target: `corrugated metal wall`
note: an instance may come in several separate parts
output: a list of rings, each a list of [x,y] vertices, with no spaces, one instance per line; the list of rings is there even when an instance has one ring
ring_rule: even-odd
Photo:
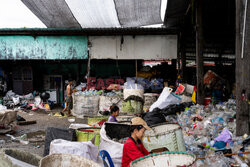
[[[28,36],[0,36],[0,60],[70,60],[87,59],[88,55],[88,40],[86,36],[40,36],[36,37]]]

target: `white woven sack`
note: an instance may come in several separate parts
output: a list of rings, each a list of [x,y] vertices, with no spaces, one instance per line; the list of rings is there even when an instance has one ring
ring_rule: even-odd
[[[122,144],[109,139],[106,134],[105,127],[105,123],[102,127],[100,132],[101,140],[100,147],[99,145],[100,150],[106,150],[110,155],[115,164],[115,166],[121,166],[123,150],[123,146],[125,146]]]
[[[99,107],[99,111],[108,111],[110,110],[110,106],[114,104],[116,104],[121,110],[122,104],[123,99],[119,96],[110,96],[112,97],[106,96],[100,96]]]
[[[70,154],[52,154],[47,156],[42,159],[41,159],[39,167],[101,167],[100,165],[95,162],[91,160],[78,155]]]
[[[87,142],[76,142],[68,141],[61,139],[56,139],[52,141],[50,145],[50,155],[53,154],[59,153],[70,154],[79,155],[86,158],[90,159],[94,161],[97,161],[98,151],[98,147],[91,143],[91,141]]]
[[[96,116],[98,112],[99,108],[99,101],[100,97],[98,96],[77,96],[73,95],[73,106],[72,113],[74,116],[82,118],[82,117],[87,116]]]
[[[144,96],[144,90],[143,86],[142,86],[139,84],[138,84],[131,82],[127,82],[124,84],[124,88],[123,92],[124,96],[124,100],[128,98],[130,96],[137,96],[142,98],[143,100]]]

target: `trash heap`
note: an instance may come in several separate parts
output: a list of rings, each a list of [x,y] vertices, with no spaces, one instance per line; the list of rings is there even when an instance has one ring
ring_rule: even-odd
[[[22,96],[19,95],[14,93],[11,89],[10,91],[7,92],[5,96],[4,98],[3,96],[3,105],[8,107],[12,107],[18,105],[24,106],[28,104],[29,103],[34,100],[34,97],[32,93]]]
[[[231,99],[229,101],[219,104],[215,105],[210,105],[206,107],[199,105],[194,105],[186,108],[184,112],[177,114],[177,119],[178,123],[182,126],[185,144],[187,152],[195,153],[197,157],[205,157],[205,160],[199,160],[196,162],[196,166],[211,166],[212,162],[216,163],[216,166],[229,166],[233,163],[236,163],[238,156],[232,159],[227,158],[223,156],[220,152],[227,154],[243,152],[247,150],[247,144],[241,144],[249,140],[247,134],[242,137],[236,137],[236,104],[235,100]],[[247,161],[247,157],[243,157],[248,154],[245,154],[241,156]]]
[[[54,103],[52,101],[48,100],[50,98],[50,94],[46,92],[41,93],[41,94],[37,92],[30,93],[22,96],[15,93],[11,90],[6,93],[6,94],[3,98],[3,105],[0,105],[0,110],[9,109],[22,110],[26,111],[31,109],[33,111],[40,109],[48,111],[52,108]]]

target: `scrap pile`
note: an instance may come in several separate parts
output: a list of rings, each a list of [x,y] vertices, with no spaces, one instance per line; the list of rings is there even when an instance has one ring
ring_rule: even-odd
[[[50,107],[54,104],[49,103],[51,104],[49,105],[45,103],[49,98],[50,97],[48,93],[45,93],[45,92],[41,94],[37,93],[30,93],[26,95],[22,96],[15,93],[11,90],[6,93],[5,97],[3,97],[3,106],[5,106],[8,108],[22,110],[30,109],[35,110],[41,109],[44,110],[50,110]]]
[[[248,151],[248,146],[250,139],[247,135],[240,137],[235,137],[236,129],[236,104],[235,100],[230,99],[230,101],[215,105],[210,105],[206,107],[199,105],[194,105],[186,108],[184,112],[178,114],[177,119],[178,123],[182,126],[185,144],[188,152],[196,154],[201,159],[196,162],[196,166],[210,166],[214,163],[217,166],[229,166],[233,164],[238,163],[239,165],[239,157],[235,155],[233,159],[228,158],[224,156],[220,153],[228,154],[244,152]],[[240,156],[246,161],[241,163],[246,163],[250,160],[246,154]]]
[[[10,107],[13,107],[18,105],[23,106],[27,106],[28,104],[29,103],[34,100],[34,97],[32,93],[22,96],[18,95],[11,90],[6,93],[5,97],[3,97],[3,105]]]

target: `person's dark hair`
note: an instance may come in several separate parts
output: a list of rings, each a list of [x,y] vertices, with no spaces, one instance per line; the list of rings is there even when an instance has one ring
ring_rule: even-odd
[[[69,82],[73,81],[73,79],[71,78],[69,78],[68,81]]]
[[[120,109],[118,108],[120,107],[115,106],[117,105],[112,105],[111,107],[110,105],[110,110],[111,114],[112,114]]]
[[[130,128],[130,133],[133,133],[136,128],[138,131],[144,127],[141,125],[131,125]]]

